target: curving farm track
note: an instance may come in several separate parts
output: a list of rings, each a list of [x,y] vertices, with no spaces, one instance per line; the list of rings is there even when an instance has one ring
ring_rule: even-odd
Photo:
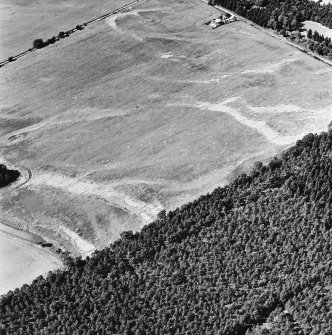
[[[23,182],[19,184],[14,186],[14,188],[19,188],[26,184],[27,183],[32,179],[32,172],[29,168],[19,165],[17,165],[17,168],[20,170],[25,170],[27,172],[27,176]],[[21,174],[22,176],[22,173]]]
[[[235,13],[225,8],[218,5],[212,6],[219,10],[228,13],[234,17],[256,28],[273,37],[283,41],[288,44],[297,49],[320,61],[321,61],[330,66],[332,66],[332,62],[323,57],[312,52],[296,44],[291,42],[285,38],[282,37],[270,31]],[[136,0],[114,10],[82,24],[81,26],[84,27],[105,19],[117,13],[138,3],[144,0]],[[27,55],[32,52],[38,50],[38,48],[31,48],[27,50],[14,56],[9,57],[7,60],[0,62],[0,68],[22,57]],[[71,34],[80,30],[75,27],[66,32]],[[208,0],[202,0],[203,2],[208,3]],[[57,36],[56,41],[58,41],[61,39]]]

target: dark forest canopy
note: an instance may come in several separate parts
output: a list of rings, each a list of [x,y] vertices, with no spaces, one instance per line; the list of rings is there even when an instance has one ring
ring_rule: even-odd
[[[332,29],[332,4],[324,4],[310,0],[246,0],[210,0],[209,4],[217,4],[229,9],[263,27],[270,28],[279,32],[284,36],[288,36],[294,41],[321,55],[326,56],[332,60],[332,45],[331,38],[320,35],[315,31],[313,36],[312,32],[307,36],[307,40],[301,37],[300,31],[302,28],[302,21],[310,20],[321,24]]]
[[[266,166],[258,162],[249,175],[242,175],[232,183],[168,213],[161,212],[157,220],[136,233],[128,232],[122,233],[121,239],[85,260],[75,259],[68,261],[67,270],[50,273],[47,278],[39,277],[31,284],[9,293],[2,298],[0,309],[1,321],[5,334],[144,334],[273,335],[296,334],[324,335],[331,334],[332,324],[332,206],[332,132],[317,135],[309,134],[279,157],[274,159]]]
[[[246,17],[251,20],[262,26],[280,30],[281,29],[294,30],[300,28],[300,23],[306,20],[309,20],[317,22],[327,27],[332,28],[332,7],[331,3],[326,5],[310,0],[231,0],[214,0],[213,3],[218,4],[236,12],[240,15]]]
[[[20,175],[19,171],[7,169],[7,168],[4,164],[0,164],[0,188],[6,186],[12,182],[16,180],[17,180]]]

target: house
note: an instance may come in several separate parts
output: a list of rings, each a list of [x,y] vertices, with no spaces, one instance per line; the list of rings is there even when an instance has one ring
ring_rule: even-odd
[[[209,24],[209,27],[213,29],[214,29],[222,25],[223,23],[224,25],[224,21],[222,17],[218,17],[220,18],[213,19]]]

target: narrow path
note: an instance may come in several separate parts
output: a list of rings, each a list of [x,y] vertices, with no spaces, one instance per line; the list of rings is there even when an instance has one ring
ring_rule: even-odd
[[[35,174],[34,178],[31,182],[31,184],[37,186],[42,185],[56,188],[72,194],[99,197],[111,205],[120,208],[125,211],[136,215],[141,218],[142,224],[146,224],[154,220],[158,212],[163,209],[163,206],[156,200],[150,203],[147,203],[124,192],[116,189],[116,183],[106,183],[100,184],[84,178],[74,178],[65,176],[58,173],[45,173],[40,172]]]
[[[22,183],[14,185],[14,187],[12,188],[18,189],[16,188],[20,188],[30,181],[32,178],[32,171],[28,168],[24,166],[18,165],[15,166],[20,170],[25,170],[27,172],[27,176],[23,182],[22,180]],[[21,174],[22,176],[22,173]]]

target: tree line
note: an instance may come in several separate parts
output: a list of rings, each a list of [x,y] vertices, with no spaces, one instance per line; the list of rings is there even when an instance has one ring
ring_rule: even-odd
[[[299,24],[305,20],[309,20],[320,23],[328,28],[332,28],[332,5],[308,0],[299,1],[297,0],[213,0],[213,3],[227,8],[245,17],[262,26],[279,30],[283,29],[294,30],[299,28]]]
[[[181,334],[234,335],[329,335],[332,328],[332,257],[332,131],[319,134],[308,134],[293,147],[273,159],[267,165],[257,162],[250,173],[241,175],[233,182],[170,212],[161,211],[157,219],[139,232],[123,232],[119,240],[84,260],[68,258],[65,270],[51,272],[45,277],[39,276],[29,285],[10,291],[0,299],[0,329],[6,334],[74,334],[177,335]]]
[[[332,59],[332,48],[331,39],[322,36],[323,41],[319,41],[308,36],[308,41],[304,41],[299,32],[303,25],[303,21],[310,20],[321,24],[332,29],[332,5],[308,0],[299,1],[297,0],[235,0],[211,0],[211,4],[217,4],[231,10],[263,27],[270,28],[277,31],[283,35],[288,36],[300,44],[302,44],[309,49]],[[298,32],[298,35],[292,35],[291,32]]]
[[[47,46],[55,43],[59,41],[64,38],[69,37],[75,30],[83,30],[85,26],[86,28],[87,23],[85,23],[81,25],[76,25],[76,27],[67,31],[60,31],[57,36],[53,36],[50,38],[44,41],[42,38],[38,38],[33,41],[33,43],[32,47],[27,51],[32,51],[35,49],[41,49]],[[15,56],[11,56],[7,58],[8,62],[12,62],[16,60]]]
[[[331,38],[327,37],[325,37],[316,31],[313,32],[310,28],[307,33],[308,42],[307,40],[306,45],[310,50],[314,51],[320,55],[327,56],[332,59],[332,43]]]

